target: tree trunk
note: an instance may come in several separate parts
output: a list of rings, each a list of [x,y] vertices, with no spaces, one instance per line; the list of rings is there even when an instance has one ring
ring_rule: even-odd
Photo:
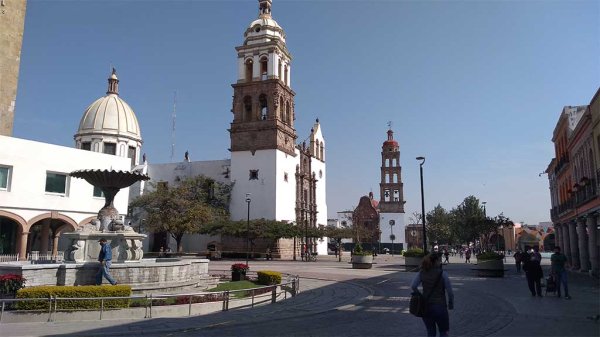
[[[183,247],[181,243],[183,235],[183,234],[172,235],[176,241],[177,245],[177,253],[182,253],[183,251]]]

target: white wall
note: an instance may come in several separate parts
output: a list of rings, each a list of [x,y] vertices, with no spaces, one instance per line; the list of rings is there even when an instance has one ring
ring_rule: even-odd
[[[275,150],[257,150],[253,156],[250,151],[238,151],[232,152],[231,165],[231,180],[233,184],[230,207],[230,216],[232,221],[242,220],[247,218],[247,212],[246,193],[251,193],[250,218],[253,219],[259,218],[276,219],[277,215],[276,208],[276,188],[277,170],[276,161],[278,156]],[[249,180],[249,169],[258,170],[258,180]]]
[[[296,155],[295,157],[281,151],[277,151],[276,190],[276,214],[275,219],[279,220],[296,221],[296,213],[295,209],[296,205],[296,179],[295,175],[296,171],[296,167],[299,163],[299,150],[295,149]],[[287,182],[283,179],[286,172],[288,176],[288,180]]]
[[[71,218],[78,223],[90,216],[96,215],[99,210],[104,206],[104,198],[93,198],[93,186],[82,179],[67,177],[67,192],[65,196],[49,194],[45,192],[46,171],[68,174],[73,171],[87,169],[108,169],[129,171],[130,167],[130,160],[126,158],[50,144],[11,137],[0,136],[0,165],[12,167],[9,190],[0,192],[0,209],[20,215],[27,221],[38,215],[52,211],[56,211]],[[127,213],[127,208],[129,189],[122,189],[116,196],[114,204],[121,214]]]
[[[393,227],[393,233],[395,237],[394,243],[404,243],[404,250],[407,247],[405,235],[405,230],[404,213],[380,213],[380,227],[382,232],[381,237],[381,243],[391,243],[390,236],[392,232],[389,223],[390,220],[394,220],[395,224]]]

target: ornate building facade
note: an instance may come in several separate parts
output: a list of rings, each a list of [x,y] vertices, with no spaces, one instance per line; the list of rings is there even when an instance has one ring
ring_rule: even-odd
[[[598,168],[598,147],[600,143],[600,135],[596,134],[600,120],[599,96],[600,88],[592,99],[589,105],[581,106],[567,106],[562,111],[554,131],[552,140],[555,146],[556,157],[552,159],[546,171],[549,181],[552,207],[551,212],[551,217],[554,227],[555,243],[561,247],[573,269],[598,275],[600,268],[599,264],[600,242],[598,226],[599,222],[598,217],[600,213],[600,176]]]

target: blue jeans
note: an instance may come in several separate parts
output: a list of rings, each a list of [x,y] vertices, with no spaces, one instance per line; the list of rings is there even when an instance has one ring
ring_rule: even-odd
[[[563,271],[555,273],[555,276],[557,291],[558,296],[561,296],[561,284],[563,284],[565,293],[565,296],[569,296],[568,287],[567,275],[567,271],[563,269]]]
[[[101,285],[102,283],[102,279],[103,277],[107,279],[112,285],[116,284],[116,281],[111,277],[110,272],[111,261],[105,261],[104,265],[103,266],[102,264],[96,275],[96,285]]]
[[[444,304],[429,304],[426,312],[422,319],[426,327],[428,337],[436,337],[436,325],[441,337],[447,337],[449,329],[449,316],[447,308]]]

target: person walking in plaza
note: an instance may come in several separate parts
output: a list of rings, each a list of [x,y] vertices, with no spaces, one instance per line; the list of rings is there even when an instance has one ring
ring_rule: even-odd
[[[449,264],[449,253],[447,249],[445,249],[444,252],[444,263]]]
[[[449,317],[448,310],[454,309],[454,297],[452,287],[447,272],[442,270],[441,254],[432,253],[425,256],[421,264],[421,270],[415,277],[411,285],[412,291],[417,292],[419,285],[422,284],[422,293],[427,299],[425,313],[422,319],[425,325],[427,332],[427,336],[436,337],[436,326],[441,337],[448,336],[449,328]]]
[[[101,264],[101,265],[96,275],[96,285],[101,285],[103,277],[107,279],[112,285],[117,285],[117,282],[113,278],[110,273],[111,262],[112,258],[112,247],[108,244],[106,238],[102,238],[98,241],[101,246],[99,254],[98,260]]]
[[[470,249],[466,249],[465,254],[465,263],[471,263],[470,261],[471,255],[471,251]]]
[[[531,292],[532,296],[542,297],[541,284],[541,280],[543,277],[543,271],[541,267],[541,254],[539,253],[539,249],[536,245],[531,253],[526,253],[522,254],[523,268],[525,271],[529,289]]]
[[[557,289],[557,295],[560,299],[561,295],[561,284],[564,286],[565,299],[571,299],[568,291],[567,272],[565,266],[569,267],[568,264],[567,257],[561,252],[561,248],[559,246],[555,246],[554,250],[554,254],[551,255],[551,273],[555,280]]]
[[[513,256],[515,260],[516,269],[519,274],[521,273],[521,272],[522,252],[519,250],[517,250],[514,254]]]

